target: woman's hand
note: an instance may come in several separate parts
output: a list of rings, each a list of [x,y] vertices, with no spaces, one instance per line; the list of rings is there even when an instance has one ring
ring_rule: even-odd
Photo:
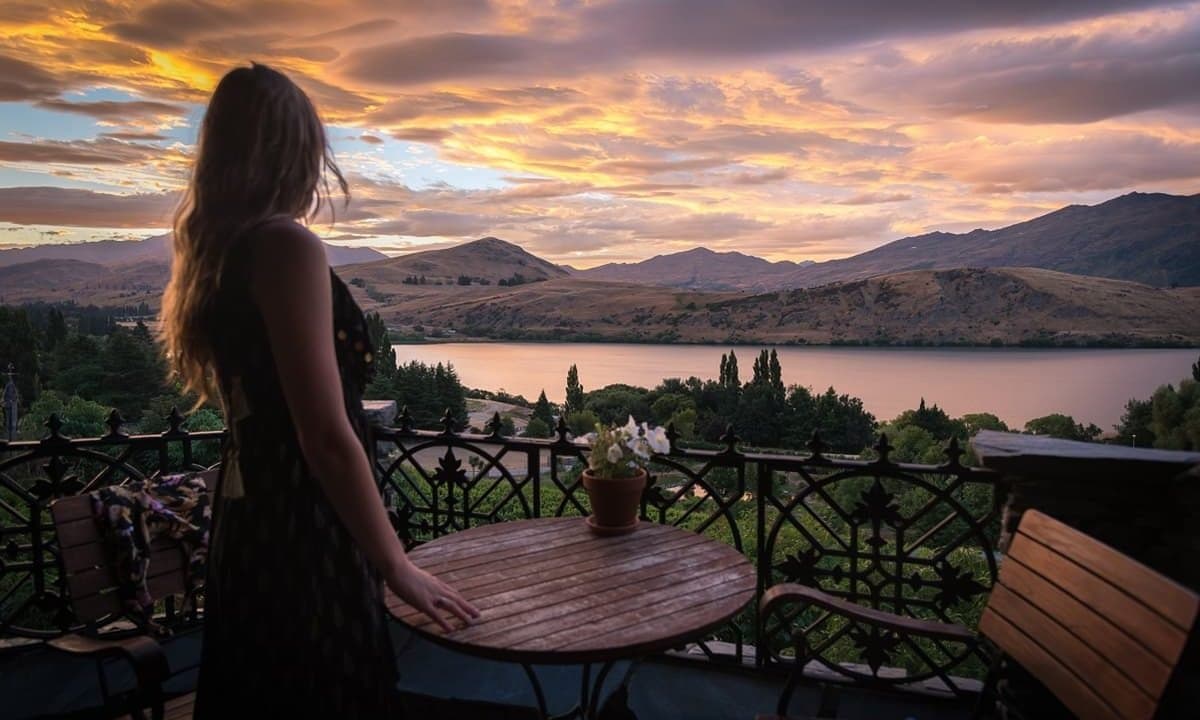
[[[454,629],[442,613],[447,612],[469,624],[472,619],[479,617],[479,611],[450,586],[404,558],[395,571],[388,573],[385,578],[388,587],[401,599],[438,623],[446,633]]]

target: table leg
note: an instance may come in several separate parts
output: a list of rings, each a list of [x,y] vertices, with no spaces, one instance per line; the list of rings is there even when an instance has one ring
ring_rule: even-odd
[[[550,715],[543,687],[531,665],[521,663],[533,689],[540,717],[544,720],[567,720],[577,718],[584,720],[597,720],[610,702],[619,697],[627,699],[627,687],[641,660],[637,659],[631,661],[618,686],[605,702],[601,702],[603,687],[616,662],[606,661],[600,668],[595,678],[592,678],[591,664],[581,666],[580,697],[577,705],[564,713],[556,715]],[[629,717],[633,714],[626,709]]]

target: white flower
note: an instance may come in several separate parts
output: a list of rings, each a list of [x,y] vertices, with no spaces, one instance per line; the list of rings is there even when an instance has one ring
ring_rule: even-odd
[[[659,427],[647,433],[647,440],[652,450],[657,453],[665,454],[670,452],[670,442],[664,429]]]
[[[597,436],[595,432],[591,432],[593,433],[588,433],[579,437],[578,440],[582,441],[590,447],[590,446],[594,445]]]
[[[638,426],[632,415],[630,415],[625,426],[620,429],[623,434],[628,438],[635,438],[638,434]]]
[[[650,446],[645,437],[638,436],[629,443],[629,447],[636,456],[643,460],[649,460],[650,456]]]
[[[607,455],[608,462],[619,463],[623,456],[622,448],[617,444],[613,444],[608,448]]]

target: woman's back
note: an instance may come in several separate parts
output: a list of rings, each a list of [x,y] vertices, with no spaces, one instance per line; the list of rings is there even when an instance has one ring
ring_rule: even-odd
[[[337,516],[305,461],[279,378],[267,329],[252,294],[255,237],[246,237],[247,251],[233,255],[219,295],[227,322],[219,331],[217,368],[232,435],[226,447],[210,559],[204,649],[197,717],[227,717],[254,705],[278,714],[288,708],[300,715],[336,717],[381,717],[390,713],[395,676],[391,642],[382,610],[379,581]],[[367,430],[360,404],[373,357],[362,314],[345,285],[331,273],[334,339],[347,416],[366,449]]]

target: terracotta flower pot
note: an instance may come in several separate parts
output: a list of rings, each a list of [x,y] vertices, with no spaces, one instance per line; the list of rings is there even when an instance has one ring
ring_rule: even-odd
[[[592,508],[592,515],[587,518],[588,526],[596,533],[602,535],[618,535],[632,532],[638,526],[638,513],[643,492],[647,482],[647,472],[640,468],[634,476],[623,478],[608,478],[594,475],[590,469],[585,469],[582,476],[582,483],[588,494]]]

